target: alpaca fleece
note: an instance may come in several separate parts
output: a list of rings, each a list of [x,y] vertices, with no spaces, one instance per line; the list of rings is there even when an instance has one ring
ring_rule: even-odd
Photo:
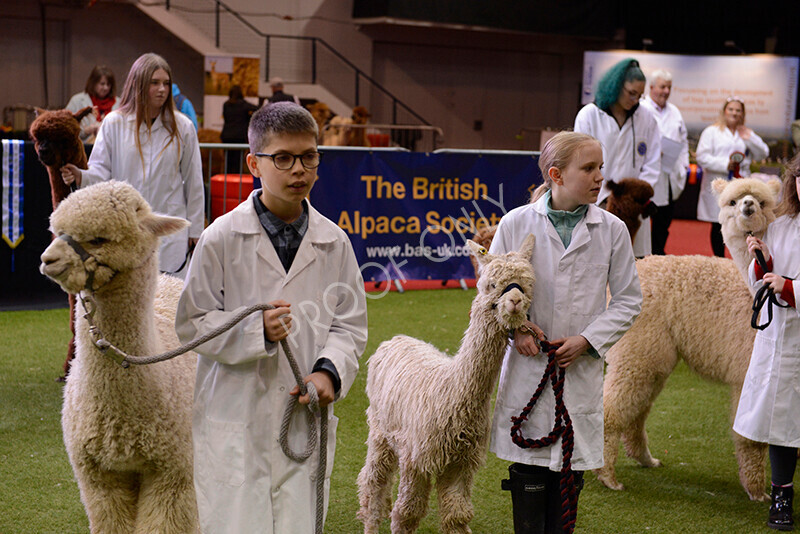
[[[425,342],[405,336],[397,336],[381,344],[368,363],[367,392],[370,403],[367,413],[369,427],[368,450],[365,464],[358,477],[360,504],[359,516],[367,534],[377,533],[381,522],[391,512],[393,533],[413,533],[427,512],[430,491],[434,477],[438,493],[441,531],[451,533],[471,533],[468,524],[473,516],[471,491],[474,474],[485,460],[490,430],[490,401],[508,342],[508,331],[524,323],[533,290],[534,276],[530,260],[535,237],[529,235],[520,251],[500,256],[491,255],[471,240],[468,244],[482,266],[477,294],[471,308],[469,325],[457,354],[451,357]],[[391,503],[392,482],[399,465],[400,476],[398,497],[393,509]],[[513,283],[520,285],[504,292]]]
[[[611,192],[607,199],[606,209],[622,220],[625,224],[633,241],[641,225],[642,219],[646,218],[653,214],[656,208],[650,200],[654,194],[653,187],[645,181],[637,178],[626,178],[617,182],[607,181],[606,183]]]
[[[65,445],[93,533],[177,534],[197,532],[197,514],[193,482],[191,413],[196,357],[191,353],[161,363],[125,369],[95,347],[86,319],[81,315],[76,320],[77,355],[63,394],[62,427]],[[179,346],[173,323],[183,281],[158,273],[158,238],[188,226],[186,220],[155,214],[132,185],[111,181],[79,190],[63,201],[50,218],[53,233],[71,235],[92,257],[84,262],[64,240],[55,239],[42,255],[41,271],[69,293],[80,293],[94,271],[93,289],[96,311],[92,320],[108,341],[131,355],[154,355]]]
[[[650,454],[645,426],[652,404],[681,357],[700,377],[730,385],[731,417],[735,414],[755,339],[755,330],[750,327],[752,296],[745,279],[749,257],[745,240],[749,231],[760,237],[775,218],[774,209],[780,183],[764,183],[755,178],[730,181],[716,180],[713,186],[719,197],[723,237],[735,260],[702,256],[650,256],[636,263],[644,298],[642,312],[633,326],[607,354],[608,369],[604,383],[604,420],[605,424],[604,467],[596,471],[599,480],[610,489],[624,489],[615,476],[615,466],[621,438],[628,455],[645,467],[661,466],[661,462]],[[732,432],[739,469],[740,481],[751,500],[766,500],[766,444],[750,441]]]
[[[37,117],[30,126],[29,133],[40,161],[46,167],[50,183],[52,205],[54,210],[61,201],[69,195],[71,189],[64,182],[60,173],[60,168],[69,162],[81,169],[87,169],[87,158],[83,142],[80,139],[80,121],[93,110],[89,106],[75,113],[65,110],[50,111],[37,109]],[[67,354],[63,367],[65,377],[69,374],[75,351],[75,337],[74,314],[76,301],[75,296],[70,294],[68,297],[70,313],[70,330],[73,335],[68,344]]]

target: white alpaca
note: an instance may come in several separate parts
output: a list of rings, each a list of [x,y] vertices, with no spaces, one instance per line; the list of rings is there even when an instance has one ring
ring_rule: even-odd
[[[730,385],[731,417],[735,414],[752,349],[756,331],[750,327],[752,296],[740,272],[746,269],[749,262],[745,240],[749,231],[761,237],[774,217],[775,198],[780,184],[744,179],[735,181],[716,180],[713,186],[719,197],[721,222],[725,241],[737,264],[727,259],[702,256],[650,256],[636,263],[644,298],[642,311],[632,327],[606,355],[608,365],[604,386],[604,467],[596,471],[599,480],[610,489],[622,490],[624,486],[616,480],[615,467],[621,437],[628,455],[645,467],[657,467],[662,463],[651,455],[648,445],[645,422],[653,403],[681,357],[694,372],[705,378]],[[765,445],[745,439],[733,433],[741,483],[752,500],[766,500]]]
[[[80,303],[76,315],[76,356],[65,388],[62,421],[64,440],[93,533],[193,533],[197,531],[196,507],[192,472],[191,411],[196,359],[192,353],[162,363],[125,369],[96,348]],[[179,346],[174,329],[175,310],[183,281],[158,274],[158,238],[188,226],[186,220],[154,214],[139,193],[128,184],[112,181],[79,190],[63,201],[51,216],[51,228],[57,236],[70,236],[89,255],[83,259],[65,239],[55,239],[42,255],[41,271],[71,294],[86,289],[93,291],[96,308],[92,320],[109,342],[131,355],[154,355]]]
[[[473,513],[471,494],[474,473],[485,461],[490,425],[490,399],[508,342],[509,329],[518,327],[525,320],[533,289],[534,276],[530,260],[534,242],[532,234],[524,242],[520,251],[498,256],[487,254],[485,249],[469,240],[469,245],[482,267],[477,294],[471,308],[470,323],[457,354],[451,357],[422,341],[405,336],[397,336],[381,344],[368,363],[367,392],[370,402],[367,412],[369,432],[366,462],[358,477],[360,504],[359,518],[364,522],[366,534],[377,533],[381,521],[389,514],[394,475],[399,463],[400,480],[397,500],[391,513],[393,533],[414,532],[427,511],[432,478],[437,480],[441,532],[468,533]]]
[[[772,180],[766,183],[758,179],[750,178],[731,181],[719,178],[713,181],[711,187],[717,196],[720,209],[719,221],[722,226],[723,237],[733,260],[746,282],[748,277],[747,272],[751,258],[748,252],[746,238],[750,234],[762,239],[767,227],[775,218],[774,212],[776,200],[781,188],[781,180]]]

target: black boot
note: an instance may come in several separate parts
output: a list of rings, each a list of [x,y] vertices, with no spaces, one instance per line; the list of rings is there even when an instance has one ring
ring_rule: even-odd
[[[784,487],[772,485],[772,490],[771,505],[767,525],[771,528],[783,531],[789,531],[793,530],[792,506],[793,496],[793,486],[788,486]]]
[[[511,490],[514,526],[514,534],[545,534],[545,524],[547,512],[547,490],[548,468],[516,463],[509,466],[509,479],[502,481],[502,490]]]

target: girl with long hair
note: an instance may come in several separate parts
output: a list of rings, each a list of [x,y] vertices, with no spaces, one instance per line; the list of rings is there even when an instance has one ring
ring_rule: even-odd
[[[204,228],[204,194],[199,146],[196,132],[192,123],[186,116],[175,110],[171,89],[172,73],[166,61],[158,54],[148,53],[139,57],[132,66],[126,81],[118,110],[110,113],[102,122],[88,164],[89,168],[83,171],[69,164],[62,168],[62,177],[67,185],[76,182],[79,187],[113,179],[130,183],[141,193],[155,211],[188,219],[191,224],[188,229],[162,239],[160,253],[160,270],[181,276],[192,249]]]
[[[112,111],[118,108],[119,100],[116,96],[116,84],[113,72],[107,67],[103,65],[97,65],[92,70],[87,80],[84,91],[73,95],[65,108],[70,111],[76,112],[86,107],[93,107],[93,112],[82,119],[80,138],[85,142],[91,141],[97,132],[103,119]]]

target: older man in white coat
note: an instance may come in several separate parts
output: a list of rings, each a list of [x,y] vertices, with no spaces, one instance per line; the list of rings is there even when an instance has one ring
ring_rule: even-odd
[[[652,216],[652,254],[664,255],[675,203],[681,194],[685,186],[689,160],[687,130],[679,108],[668,102],[672,86],[672,74],[667,71],[658,69],[650,75],[649,94],[641,100],[641,105],[650,110],[658,123],[662,141],[661,172],[658,181],[655,186],[652,200],[658,208],[657,213]]]

